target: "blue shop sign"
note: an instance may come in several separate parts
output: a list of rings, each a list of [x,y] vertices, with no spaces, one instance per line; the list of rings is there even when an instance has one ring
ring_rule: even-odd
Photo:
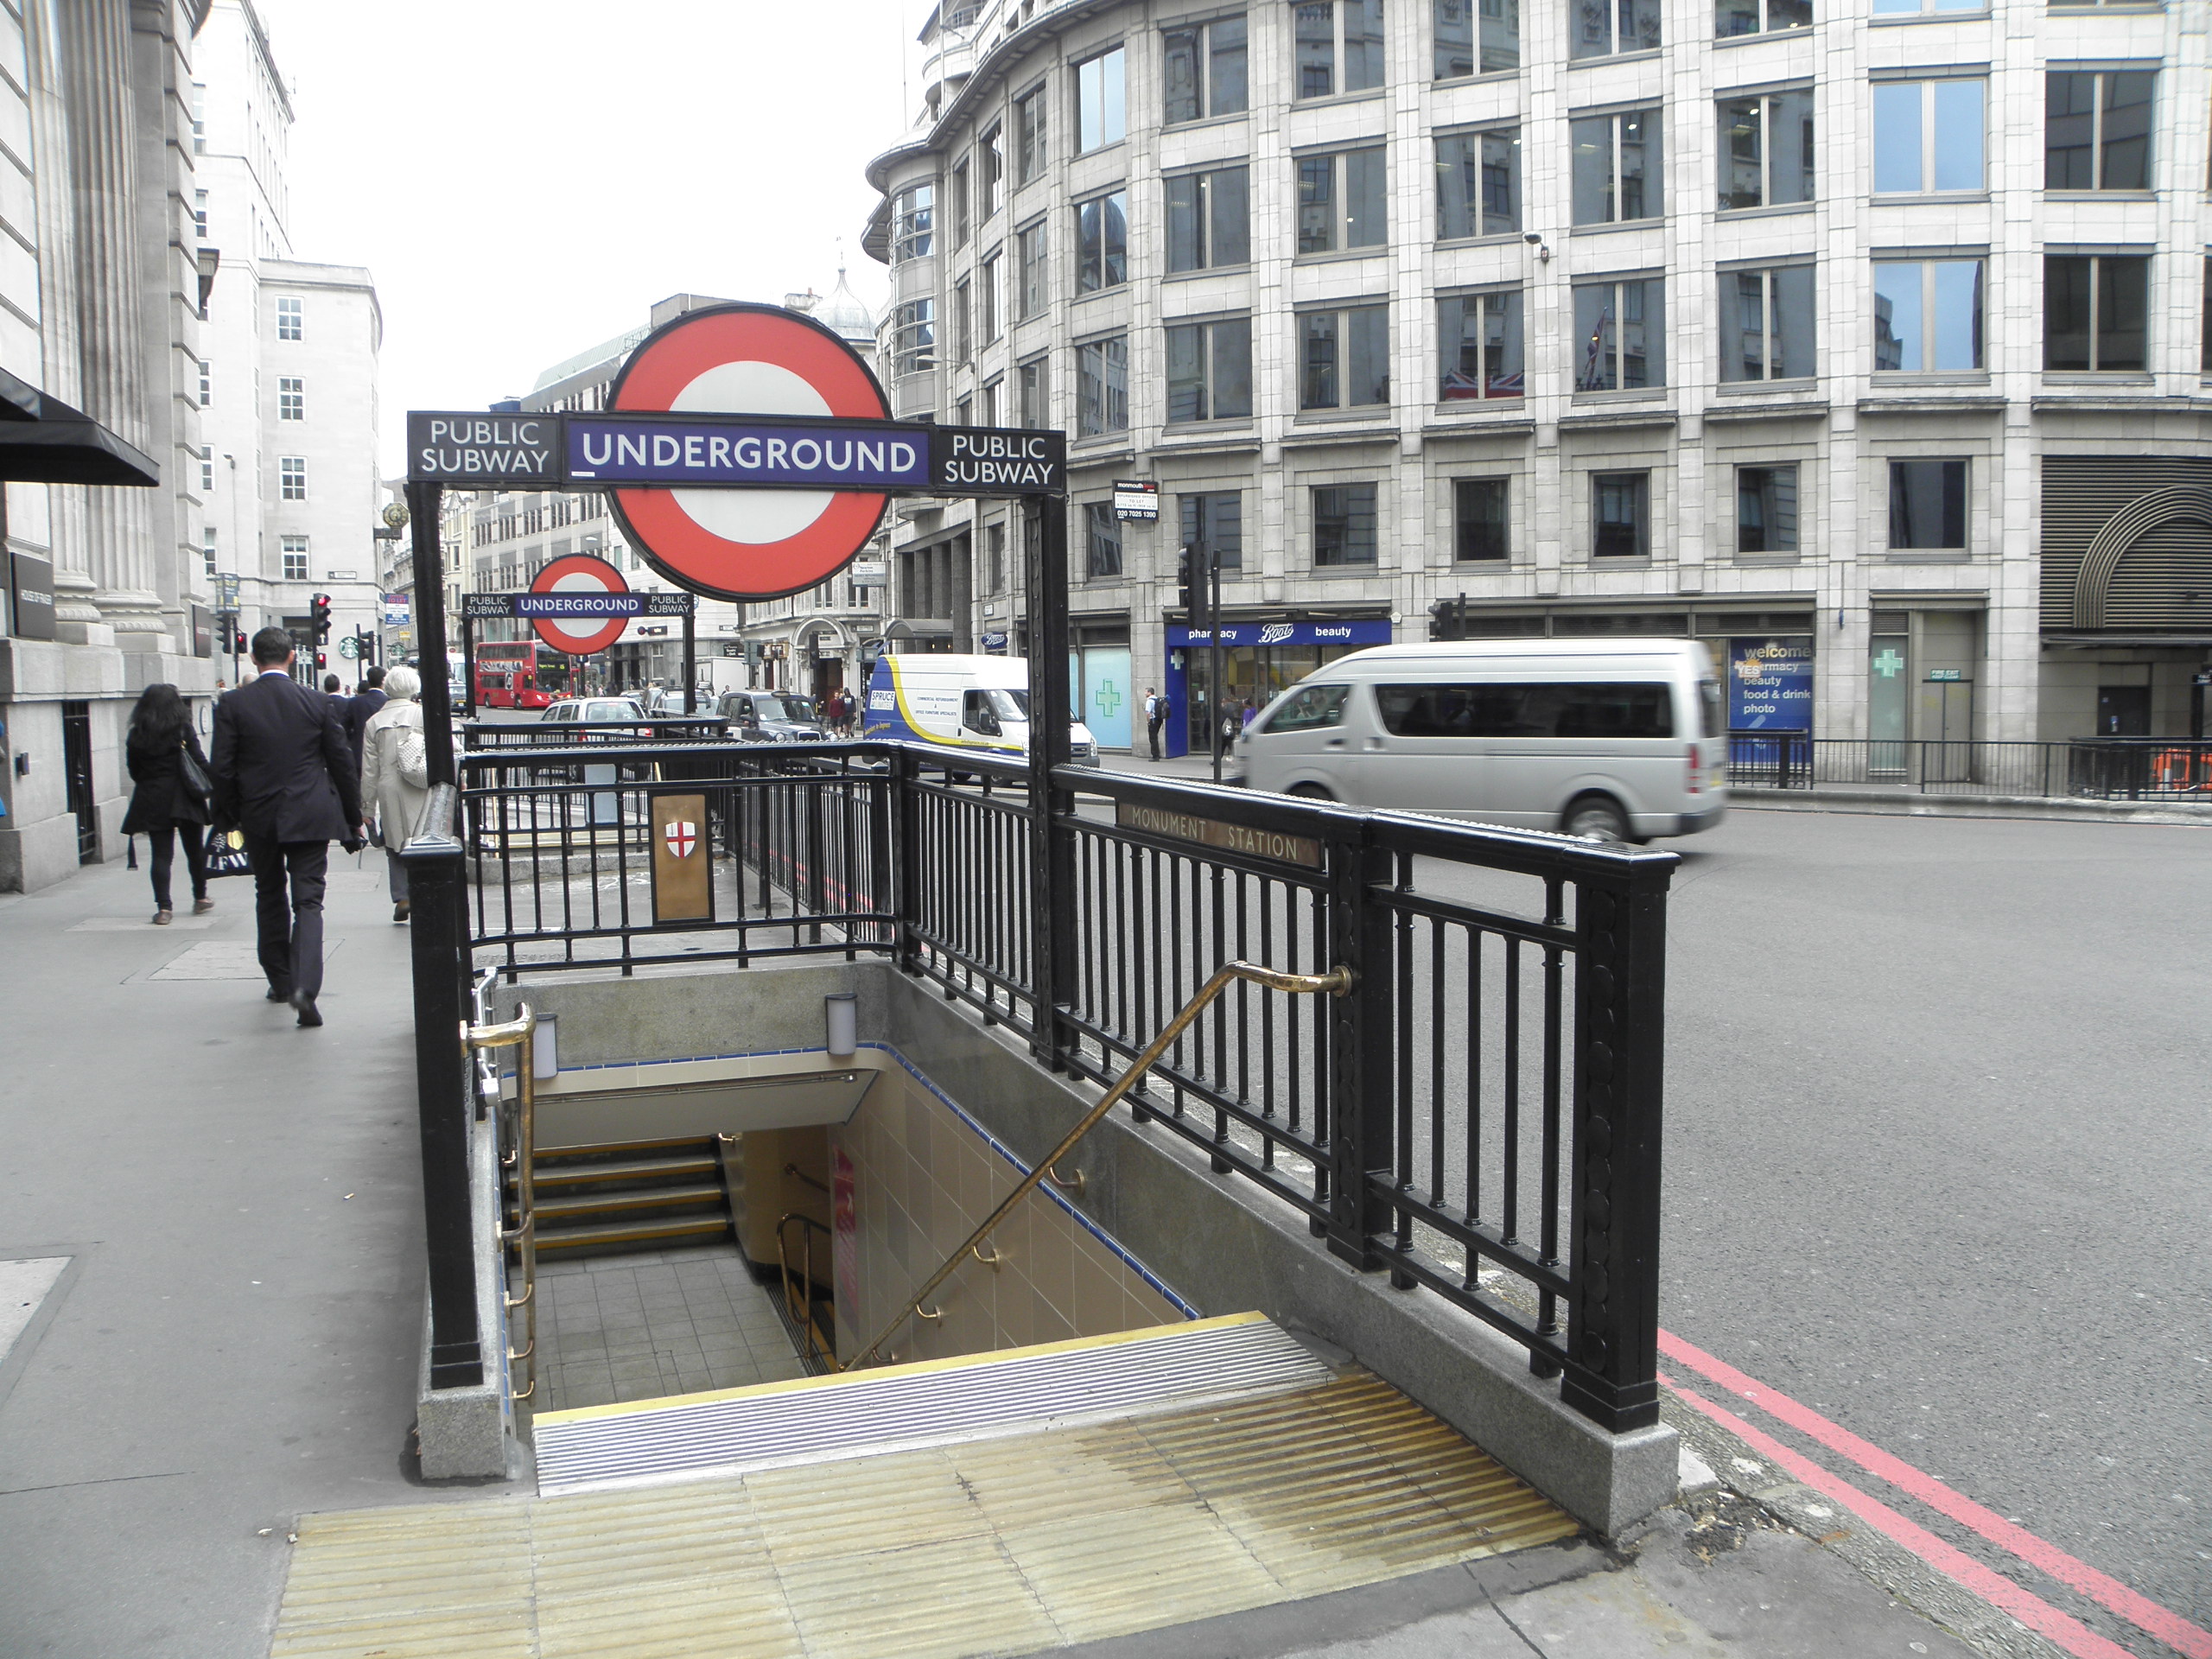
[[[1729,728],[1733,730],[1767,729],[1810,732],[1813,723],[1814,645],[1808,638],[1790,639],[1740,639],[1729,641]]]
[[[1224,625],[1220,631],[1222,645],[1229,648],[1294,645],[1357,646],[1389,644],[1391,640],[1391,623],[1386,619],[1363,619],[1342,620],[1253,622]],[[1166,629],[1168,648],[1207,647],[1212,641],[1210,629],[1173,625]]]

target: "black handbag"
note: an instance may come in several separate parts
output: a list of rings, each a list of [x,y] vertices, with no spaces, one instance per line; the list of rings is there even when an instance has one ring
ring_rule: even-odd
[[[211,827],[207,832],[205,858],[206,875],[210,878],[251,874],[251,865],[245,849],[243,833],[234,830],[227,830]]]
[[[189,747],[180,747],[178,775],[180,787],[205,811],[210,809],[213,796],[213,782]]]

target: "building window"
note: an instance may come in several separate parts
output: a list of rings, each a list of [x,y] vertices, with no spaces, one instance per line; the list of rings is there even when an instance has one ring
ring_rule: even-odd
[[[1241,493],[1234,491],[1184,494],[1178,498],[1180,547],[1211,551],[1217,567],[1224,570],[1242,569],[1242,531]],[[1203,578],[1204,560],[1190,573],[1195,583]]]
[[[1440,401],[1453,401],[1522,397],[1524,393],[1522,295],[1517,289],[1444,296],[1439,301]]]
[[[952,331],[951,347],[955,361],[967,363],[973,357],[972,313],[972,290],[970,283],[963,282],[956,285],[953,290],[950,318]]]
[[[1078,437],[1090,437],[1127,430],[1128,423],[1127,337],[1117,335],[1081,344],[1077,347]]]
[[[1592,474],[1592,553],[1597,557],[1648,557],[1650,552],[1649,474],[1638,472]]]
[[[1973,372],[1984,368],[1984,260],[1876,261],[1874,267],[1874,368],[1878,372]]]
[[[1081,155],[1122,141],[1126,134],[1126,106],[1123,50],[1117,47],[1078,63],[1073,70],[1077,104],[1077,152]]]
[[[1657,110],[1643,110],[1573,119],[1569,124],[1573,157],[1573,213],[1577,225],[1627,221],[1657,217],[1662,213],[1661,118]]]
[[[1891,461],[1889,545],[1895,550],[1962,550],[1966,547],[1966,496],[1967,464],[1964,460]]]
[[[202,446],[199,453],[201,493],[203,497],[212,495],[214,480],[214,473],[212,446]]]
[[[1046,429],[1051,425],[1048,401],[1047,359],[1040,355],[1018,365],[1016,371],[1019,424],[1023,428],[1033,429]]]
[[[930,297],[901,303],[894,313],[893,345],[893,375],[903,376],[931,371],[936,366],[936,326],[935,301]]]
[[[1041,219],[1017,232],[1018,283],[1015,312],[1017,320],[1025,320],[1040,315],[1048,302],[1047,272],[1047,223]]]
[[[1573,289],[1578,353],[1575,388],[1579,392],[1660,386],[1666,385],[1664,355],[1665,322],[1663,279],[1655,277],[1577,284]]]
[[[981,424],[987,428],[995,428],[1001,425],[1003,378],[993,380],[982,388],[981,393]]]
[[[1810,377],[1815,372],[1815,269],[1805,264],[1769,270],[1723,272],[1719,278],[1719,375],[1723,382],[1769,380]]]
[[[1166,181],[1167,218],[1167,269],[1171,274],[1249,263],[1249,168],[1240,165],[1205,173],[1177,175]]]
[[[305,457],[280,457],[280,499],[285,500],[304,500],[308,499],[307,486],[307,462]]]
[[[1000,208],[1005,174],[1003,137],[1001,125],[995,124],[979,138],[976,163],[979,187],[977,224],[987,222]]]
[[[985,531],[985,591],[991,594],[1003,591],[1006,587],[1007,525],[1002,521],[988,525]]]
[[[203,528],[202,552],[205,574],[210,576],[217,575],[218,540],[218,528],[213,524],[205,524]]]
[[[1373,304],[1300,314],[1300,409],[1309,410],[1384,404],[1390,396],[1387,304]]]
[[[1166,419],[1169,423],[1248,417],[1253,413],[1250,319],[1241,317],[1210,322],[1172,325],[1166,328],[1167,395]]]
[[[1303,0],[1293,7],[1296,99],[1312,99],[1380,87],[1384,83],[1382,0]]]
[[[1041,84],[1014,101],[1016,186],[1026,186],[1041,177],[1048,160],[1046,92]]]
[[[285,536],[281,538],[281,551],[283,579],[289,582],[305,582],[310,580],[308,537],[302,536]]]
[[[1518,129],[1440,136],[1435,141],[1438,202],[1437,236],[1441,241],[1514,232],[1521,229],[1521,147]]]
[[[931,252],[934,215],[934,185],[925,182],[901,189],[893,196],[893,261],[894,264],[928,256]]]
[[[1662,42],[1659,0],[1580,0],[1575,8],[1576,21],[1571,33],[1571,58],[1580,60],[1658,49]]]
[[[1500,478],[1454,480],[1453,491],[1455,561],[1465,563],[1504,561],[1510,557],[1508,522],[1509,480]]]
[[[1298,254],[1306,255],[1382,245],[1387,238],[1385,149],[1376,147],[1298,158],[1299,196]]]
[[[190,127],[193,153],[196,156],[207,154],[206,105],[207,102],[207,89],[205,84],[194,82],[190,90]]]
[[[1439,80],[1516,70],[1520,65],[1520,0],[1433,0],[1433,78]]]
[[[1799,548],[1797,467],[1794,465],[1744,466],[1737,467],[1737,550],[1738,554],[1796,553]]]
[[[1313,543],[1313,563],[1317,567],[1373,566],[1378,562],[1377,485],[1370,483],[1313,487],[1310,493]]]
[[[283,341],[301,341],[303,338],[303,321],[302,302],[297,297],[279,297],[276,304],[277,339]]]
[[[200,359],[198,364],[199,397],[200,406],[205,408],[212,405],[212,372],[209,362]]]
[[[2147,367],[2147,313],[2149,258],[2138,256],[2047,256],[2045,261],[2044,368],[2050,371],[2141,371]]]
[[[981,264],[976,287],[978,337],[986,344],[997,340],[1001,332],[1001,255],[995,251]]]
[[[1127,192],[1117,190],[1077,205],[1077,292],[1088,294],[1122,285],[1127,281]]]
[[[194,216],[196,236],[203,242],[208,235],[207,215],[208,192],[198,189],[194,194]]]
[[[957,399],[954,407],[954,423],[958,426],[970,426],[974,424],[974,399],[971,395]]]
[[[304,393],[302,378],[279,377],[279,417],[281,421],[301,422],[304,421]]]
[[[1169,125],[1243,112],[1248,107],[1248,54],[1246,19],[1241,16],[1215,19],[1201,25],[1168,29],[1164,34],[1163,122]]]
[[[1722,39],[1810,27],[1813,20],[1810,0],[1717,0],[1716,35]]]
[[[2050,72],[2046,74],[2045,189],[2088,192],[2150,189],[2150,140],[2156,74],[2145,72]]]
[[[1121,528],[1110,501],[1084,503],[1085,524],[1086,570],[1088,577],[1093,580],[1117,578],[1122,574]]]
[[[1878,82],[1873,87],[1873,190],[1878,194],[1980,191],[1985,185],[1985,79],[1976,78],[1919,81]]]
[[[1719,105],[1720,166],[1719,207],[1724,212],[1813,200],[1815,160],[1813,95],[1808,89],[1747,98],[1722,100]]]

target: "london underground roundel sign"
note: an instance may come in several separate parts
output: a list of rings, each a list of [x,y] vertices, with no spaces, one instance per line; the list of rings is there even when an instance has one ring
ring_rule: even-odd
[[[632,353],[613,385],[607,407],[621,412],[755,414],[887,421],[891,412],[881,388],[862,359],[840,336],[801,314],[765,305],[734,303],[693,310],[656,330]],[[610,501],[628,539],[664,576],[695,592],[739,601],[781,597],[816,586],[847,564],[874,534],[888,501],[887,493],[868,491],[627,487],[610,490]]]
[[[550,561],[536,576],[518,607],[526,612],[539,639],[552,649],[573,655],[588,655],[608,648],[621,638],[636,605],[620,571],[609,563],[592,556],[568,556]]]

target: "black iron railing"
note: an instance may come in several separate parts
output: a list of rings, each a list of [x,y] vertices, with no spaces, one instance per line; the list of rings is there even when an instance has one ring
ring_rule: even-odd
[[[1675,855],[1068,766],[1052,772],[1049,822],[1038,823],[1027,767],[956,750],[879,743],[785,746],[606,744],[579,779],[571,747],[465,752],[454,839],[470,891],[471,960],[512,978],[575,969],[879,953],[1027,1039],[1040,1063],[1108,1085],[1223,963],[1242,958],[1300,975],[1349,967],[1355,988],[1325,1004],[1241,982],[1183,1032],[1129,1098],[1135,1116],[1200,1146],[1218,1172],[1239,1173],[1296,1211],[1341,1258],[1436,1294],[1525,1346],[1538,1376],[1564,1375],[1562,1398],[1614,1430],[1654,1422],[1665,901]],[[673,786],[705,798],[715,894],[712,920],[660,924],[652,912],[652,797]]]
[[[2179,739],[2098,738],[2052,741],[1815,738],[1802,731],[1739,730],[1730,733],[1729,781],[1741,785],[1812,790],[1825,787],[1886,788],[1929,794],[1983,794],[2014,797],[2121,800],[2212,799],[2212,741]]]

